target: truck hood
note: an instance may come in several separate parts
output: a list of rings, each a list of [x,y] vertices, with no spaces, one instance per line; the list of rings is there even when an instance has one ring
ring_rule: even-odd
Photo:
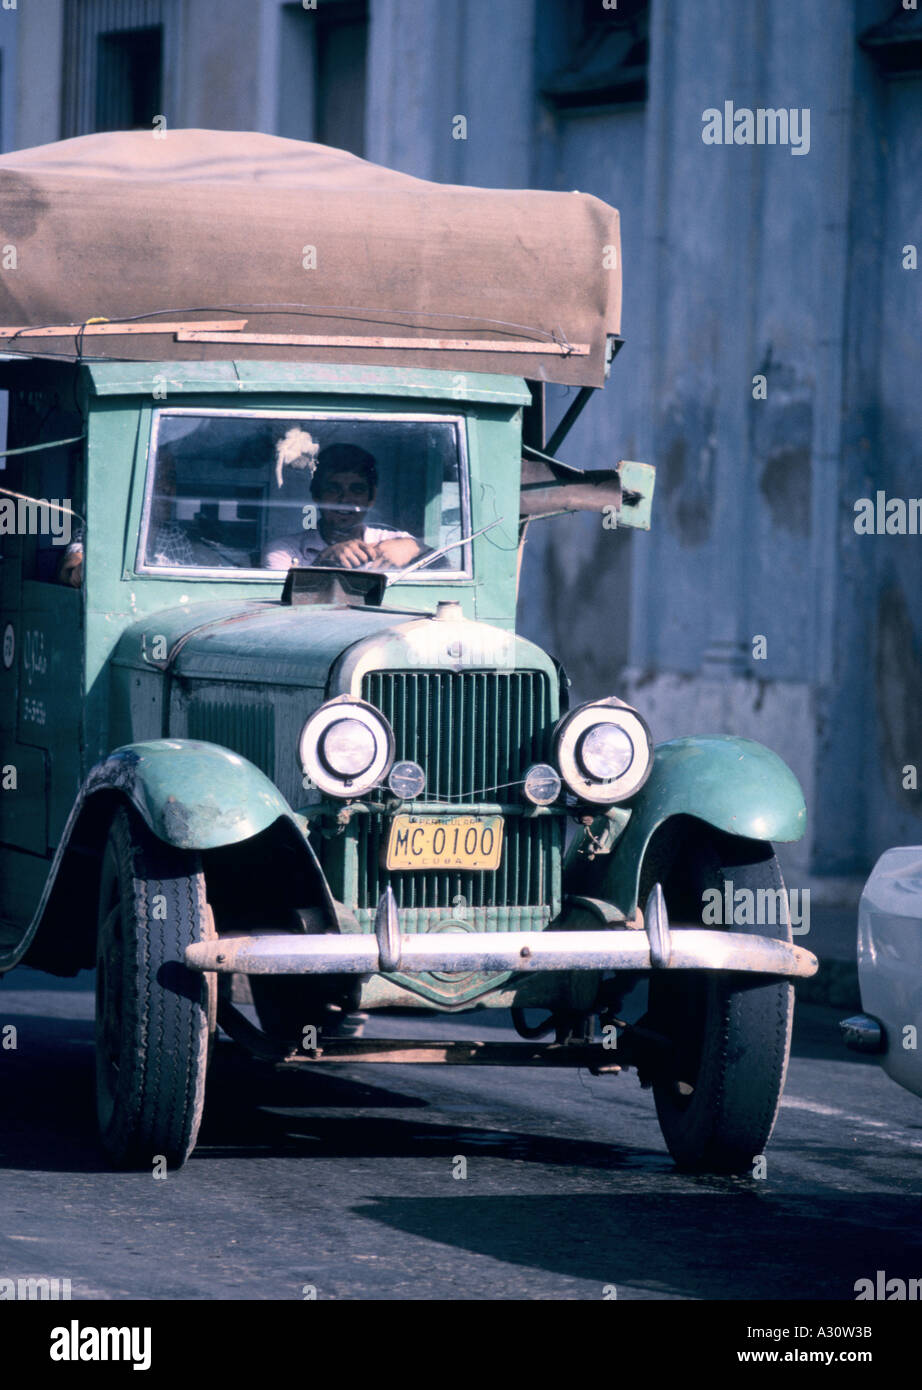
[[[542,669],[556,680],[553,662],[539,647],[498,627],[464,618],[457,605],[442,605],[438,614],[354,605],[286,605],[275,601],[253,600],[191,604],[157,613],[131,624],[121,635],[113,657],[114,664],[135,669],[158,669],[186,679],[227,680],[328,689],[331,694],[357,689],[365,669]]]

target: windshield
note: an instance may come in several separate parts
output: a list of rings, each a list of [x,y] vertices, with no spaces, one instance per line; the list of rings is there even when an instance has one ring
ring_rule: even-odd
[[[167,409],[155,413],[138,553],[138,570],[165,573],[246,571],[259,574],[315,565],[396,573],[412,563],[414,580],[438,570],[441,578],[469,573],[469,545],[457,545],[421,570],[414,566],[428,554],[469,535],[461,417],[211,411]]]

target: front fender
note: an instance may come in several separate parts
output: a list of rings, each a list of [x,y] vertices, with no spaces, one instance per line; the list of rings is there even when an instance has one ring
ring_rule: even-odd
[[[118,791],[130,801],[155,835],[178,848],[206,850],[237,844],[260,833],[282,816],[294,820],[292,810],[271,781],[257,768],[241,756],[219,745],[189,739],[164,739],[121,746],[91,770],[85,789],[88,795],[108,787]]]
[[[631,817],[610,855],[600,855],[582,870],[576,867],[580,862],[580,845],[578,841],[568,859],[579,882],[632,917],[636,910],[642,864],[654,832],[669,819],[680,814],[694,817],[727,833],[758,841],[789,842],[801,839],[806,827],[806,809],[800,784],[782,759],[765,746],[746,738],[692,735],[657,745],[651,774],[639,793],[625,805]]]
[[[273,826],[296,848],[332,926],[341,919],[319,862],[300,821],[273,784],[258,768],[236,753],[215,744],[185,739],[165,739],[122,746],[92,768],[79,792],[54,856],[36,912],[17,944],[0,953],[0,975],[22,960],[55,974],[73,974],[92,963],[98,864],[114,805],[120,800],[130,802],[155,836],[181,849],[205,852],[248,842]]]

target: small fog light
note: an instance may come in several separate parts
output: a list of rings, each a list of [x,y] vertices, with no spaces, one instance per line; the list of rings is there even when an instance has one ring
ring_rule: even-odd
[[[524,780],[523,791],[527,799],[537,805],[549,805],[557,799],[561,789],[561,778],[553,767],[547,764],[541,763],[529,767]]]
[[[398,797],[404,800],[412,799],[420,795],[426,786],[426,778],[423,769],[416,763],[412,761],[402,761],[394,764],[387,779],[388,788]]]

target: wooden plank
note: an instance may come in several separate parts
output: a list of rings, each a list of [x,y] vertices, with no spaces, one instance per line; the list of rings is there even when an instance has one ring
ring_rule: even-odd
[[[191,326],[189,322],[135,323],[108,322],[32,327],[0,327],[0,339],[15,337],[67,337],[81,334],[85,336],[99,336],[142,335],[164,333],[178,335]],[[209,331],[230,329],[238,331],[245,327],[247,320],[231,320],[197,321],[196,327]]]
[[[440,338],[289,334],[252,332],[248,333],[214,331],[197,327],[179,329],[176,334],[177,341],[188,342],[252,344],[256,345],[369,349],[510,353],[536,355],[589,356],[590,346],[585,343],[565,344],[516,339],[502,340]]]

